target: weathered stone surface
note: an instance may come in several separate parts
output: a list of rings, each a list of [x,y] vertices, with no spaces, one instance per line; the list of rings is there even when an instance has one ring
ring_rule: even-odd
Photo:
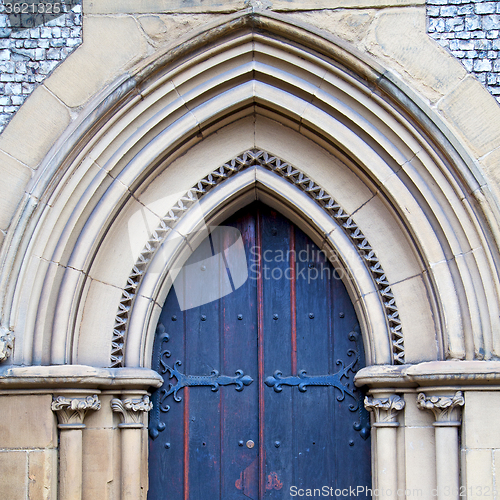
[[[446,118],[457,135],[462,138],[467,144],[478,156],[482,156],[497,148],[500,143],[500,107],[496,105],[487,91],[474,77],[469,76],[439,102],[438,108],[442,115]]]
[[[155,42],[164,43],[176,40],[190,31],[204,24],[209,23],[218,18],[220,18],[220,14],[160,14],[156,15],[142,15],[137,17],[146,34]]]
[[[28,467],[29,471],[28,476],[28,484],[29,500],[49,500],[54,497],[57,490],[57,450],[32,451],[28,452]]]
[[[500,164],[500,148],[498,148],[483,158],[482,158],[480,162],[488,179],[489,184],[496,194],[499,200],[500,198],[500,170],[498,167]]]
[[[52,395],[30,395],[20,396],[6,395],[0,397],[0,427],[1,445],[3,449],[16,448],[55,448],[57,444],[57,434],[55,417],[51,409]],[[32,424],[36,421],[36,425]]]
[[[27,496],[27,484],[28,480],[27,461],[27,454],[23,451],[0,451],[0,489],[2,498],[10,500],[26,500]]]
[[[11,218],[15,211],[24,191],[26,184],[31,177],[32,171],[27,167],[8,155],[0,151],[0,177],[3,181],[0,185],[0,228],[6,229],[9,225]]]
[[[64,65],[59,66],[45,83],[48,88],[70,107],[76,107],[85,103],[90,97],[107,83],[118,77],[123,75],[124,71],[147,54],[148,44],[136,20],[129,16],[113,17],[102,16],[85,18],[84,22],[85,42]]]
[[[114,474],[113,465],[117,457],[114,456],[114,434],[119,434],[119,431],[111,429],[89,429],[87,428],[83,434],[83,491],[82,500],[94,500],[98,498],[104,500],[110,500],[116,497],[112,494],[117,493],[119,486],[114,480]]]
[[[413,8],[399,9],[393,8],[382,10],[373,22],[368,36],[365,41],[366,49],[376,56],[383,59],[383,63],[394,69],[431,101],[435,101],[452,90],[466,75],[466,70],[456,59],[452,58],[429,38],[425,29],[425,8]]]
[[[306,12],[292,12],[287,15],[290,19],[307,23],[329,32],[336,36],[349,41],[357,42],[363,39],[367,34],[370,24],[374,17],[377,11],[369,9],[361,10],[326,10]]]
[[[69,110],[44,87],[40,85],[12,120],[8,129],[0,137],[0,149],[23,162],[30,167],[36,168],[50,148],[71,121]],[[22,147],[19,142],[20,136],[24,139]]]
[[[492,415],[496,415],[500,413],[500,392],[488,391],[467,391],[465,394],[465,403],[462,414],[463,436],[464,436],[463,447],[467,449],[496,449],[500,448],[500,435],[492,424]]]
[[[465,479],[468,491],[487,493],[493,491],[493,450],[465,449]]]
[[[83,0],[83,10],[86,15],[91,14],[135,13],[158,13],[181,12],[189,13],[198,12],[233,12],[245,8],[246,0],[138,0]]]
[[[382,0],[272,0],[272,9],[278,11],[316,10],[339,8],[359,8],[382,7],[400,6],[409,5],[425,5],[425,0],[390,0],[386,1]]]

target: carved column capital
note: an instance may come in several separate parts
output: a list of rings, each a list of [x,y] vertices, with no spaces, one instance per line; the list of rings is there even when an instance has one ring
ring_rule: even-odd
[[[423,393],[419,393],[417,400],[418,409],[432,411],[435,417],[436,422],[433,424],[436,426],[460,426],[460,418],[461,408],[465,403],[462,391],[458,391],[452,396],[439,396],[435,395],[431,396],[427,396]]]
[[[81,429],[86,426],[82,423],[88,410],[98,411],[101,407],[101,403],[97,395],[82,397],[68,398],[65,396],[62,395],[58,396],[54,396],[51,407],[53,411],[57,414],[59,422],[58,427],[62,429]]]
[[[123,400],[115,398],[111,402],[112,411],[119,413],[122,421],[119,425],[120,428],[142,428],[143,426],[141,420],[142,416],[142,412],[148,412],[152,409],[153,405],[148,396],[146,394],[140,398],[128,398]]]
[[[11,356],[13,348],[14,342],[14,335],[8,330],[4,328],[0,328],[0,362],[4,361]]]
[[[384,398],[373,398],[366,395],[364,402],[365,408],[369,411],[374,412],[376,422],[374,424],[375,427],[396,427],[400,424],[396,421],[398,412],[404,408],[405,402],[399,395],[392,395]]]

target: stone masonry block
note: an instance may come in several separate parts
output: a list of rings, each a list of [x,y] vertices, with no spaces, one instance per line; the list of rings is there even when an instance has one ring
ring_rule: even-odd
[[[71,119],[67,108],[43,87],[38,87],[16,114],[9,127],[0,137],[0,148],[32,168],[36,168],[54,142],[69,124]],[[18,137],[24,137],[26,140],[22,148],[19,147]]]
[[[27,460],[27,453],[23,451],[0,451],[0,489],[2,498],[10,500],[26,500],[27,496],[27,483],[28,479]]]
[[[113,17],[109,16],[89,17],[85,24],[86,34],[86,41],[78,51],[63,65],[59,66],[45,83],[49,89],[71,108],[82,105],[96,92],[102,88],[105,84],[122,75],[125,70],[136,62],[145,57],[148,49],[147,41],[136,21],[130,16]]]
[[[24,448],[57,448],[57,431],[55,417],[51,409],[52,395],[34,395],[18,396],[8,395],[0,397],[0,425],[1,447],[5,449],[13,448],[17,449]]]
[[[455,89],[439,102],[438,108],[441,113],[448,121],[458,135],[462,137],[469,146],[478,156],[482,156],[497,147],[500,142],[500,108],[493,103],[487,90],[472,77],[468,75]]]

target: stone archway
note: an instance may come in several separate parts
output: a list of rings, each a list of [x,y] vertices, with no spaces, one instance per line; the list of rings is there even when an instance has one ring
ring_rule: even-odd
[[[32,154],[42,162],[9,230],[2,256],[2,326],[16,338],[5,381],[22,390],[34,383],[51,395],[63,389],[104,391],[103,402],[117,396],[133,405],[120,411],[125,419],[134,415],[132,407],[148,409],[135,400],[159,380],[147,368],[152,343],[151,334],[169,286],[164,275],[136,265],[165,236],[154,231],[182,197],[219,168],[248,151],[269,151],[327,193],[349,216],[338,225],[306,191],[265,169],[272,161],[268,159],[216,186],[203,200],[203,216],[216,223],[248,198],[262,196],[281,207],[318,242],[335,250],[339,263],[353,277],[351,295],[361,318],[372,365],[358,380],[371,385],[380,402],[369,403],[393,425],[399,403],[392,398],[399,387],[407,404],[416,409],[415,386],[437,386],[464,378],[445,360],[466,360],[462,370],[481,374],[497,368],[494,360],[483,365],[480,360],[496,359],[499,349],[497,209],[496,196],[476,162],[482,146],[472,154],[446,119],[385,68],[344,42],[268,12],[240,15],[202,30],[185,44],[155,54],[88,103],[72,126],[53,127],[56,138]],[[421,477],[409,468],[399,473],[406,485],[436,482],[433,458]],[[417,366],[412,368],[391,366],[396,336],[404,331],[405,363]],[[417,434],[422,445],[421,456],[434,457],[429,417]],[[201,220],[188,212],[175,229],[184,241]],[[136,492],[141,480],[127,473],[134,465],[124,460],[123,480]],[[419,418],[407,411],[401,423],[410,436]],[[377,259],[366,266],[358,251],[366,243]],[[106,431],[117,433],[111,406],[106,403]],[[134,367],[147,371],[140,383],[130,381]],[[140,440],[136,435],[134,449],[144,463]],[[103,471],[94,471],[97,484],[106,483]],[[390,459],[402,465],[400,450]],[[100,417],[92,414],[85,422],[98,422]],[[146,217],[134,224],[135,213]],[[126,324],[115,319],[127,316]]]

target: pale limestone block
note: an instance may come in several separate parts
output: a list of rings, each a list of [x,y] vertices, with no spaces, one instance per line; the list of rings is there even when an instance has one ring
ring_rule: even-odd
[[[30,451],[28,455],[29,471],[29,482],[28,486],[29,492],[29,500],[48,500],[55,498],[57,489],[57,465],[58,461],[57,450]]]
[[[399,222],[383,200],[379,196],[375,196],[353,214],[353,218],[371,245],[378,257],[390,283],[398,282],[421,273],[423,269],[415,254],[408,237],[403,231]]]
[[[467,450],[474,449],[485,449],[500,448],[500,434],[492,423],[493,416],[500,414],[500,392],[492,391],[467,391],[465,394],[465,403],[462,414],[462,423],[464,440],[463,445]]]
[[[431,208],[433,216],[437,218],[447,235],[447,240],[452,252],[456,255],[477,247],[481,244],[479,238],[475,237],[476,229],[459,197],[465,197],[466,193],[460,193],[461,187],[451,179],[445,175],[447,168],[437,163],[437,159],[432,158],[424,151],[420,151],[412,160],[403,166],[404,171],[416,186]]]
[[[369,26],[378,10],[368,9],[358,10],[330,10],[291,12],[287,14],[288,18],[294,21],[301,21],[326,31],[345,40],[356,43],[360,41],[367,35]],[[344,7],[344,1],[341,6]]]
[[[492,151],[500,146],[500,108],[493,98],[482,84],[472,75],[468,75],[437,104],[440,112],[446,119],[455,133],[465,141],[475,154],[482,156]]]
[[[125,208],[118,215],[100,247],[96,258],[89,274],[95,280],[121,288],[126,285],[129,274],[153,233],[160,224],[160,218],[152,211],[153,207],[144,206],[136,200],[131,198]]]
[[[396,70],[411,86],[415,88],[431,101],[435,101],[452,90],[467,74],[464,66],[427,35],[426,28],[425,6],[400,9],[384,9],[377,15],[370,28],[370,32],[364,41],[368,51],[380,59],[383,65]]]
[[[274,76],[280,80],[286,79],[287,82],[297,87],[296,92],[304,91],[312,95],[321,84],[326,73],[326,69],[319,69],[316,58],[310,57],[313,61],[299,57],[296,53],[286,52],[280,48],[268,43],[263,43],[259,38],[253,42],[254,50],[252,54],[257,64],[255,69]]]
[[[84,0],[82,8],[86,14],[141,13],[154,13],[177,12],[192,13],[201,12],[233,12],[244,8],[246,3],[245,0],[195,0],[187,2],[184,0]]]
[[[116,420],[110,404],[112,399],[117,396],[114,394],[110,394],[102,393],[98,396],[101,402],[101,409],[97,411],[88,412],[85,417],[85,425],[87,430],[94,429],[101,429],[108,428],[106,429],[116,428]]]
[[[444,261],[436,264],[431,264],[431,273],[437,290],[436,292],[441,301],[443,316],[443,334],[445,353],[447,358],[456,359],[464,359],[466,352],[472,356],[471,347],[467,338],[464,337],[471,334],[462,320],[462,313],[459,295],[461,291],[457,290],[451,268],[448,262]]]
[[[76,363],[92,366],[109,366],[111,351],[111,342],[115,320],[119,302],[123,291],[119,288],[95,281],[92,281],[89,287],[85,302],[82,318],[77,333],[78,343]],[[101,306],[106,303],[105,309]]]
[[[26,185],[31,177],[32,173],[30,169],[2,151],[0,151],[0,177],[2,180],[0,187],[0,228],[7,229],[10,223],[12,217],[22,197]]]
[[[405,409],[403,417],[405,427],[427,427],[433,429],[432,424],[434,423],[435,419],[431,412],[425,412],[419,409],[417,405],[417,393],[404,393]]]
[[[483,168],[483,171],[489,181],[488,184],[496,196],[499,201],[500,199],[500,147],[499,147],[481,159],[480,162]]]
[[[116,165],[126,165],[128,161],[159,132],[152,130],[161,123],[161,127],[163,130],[186,112],[183,102],[171,81],[161,83],[160,88],[146,95],[132,106],[126,119],[121,120],[111,127],[102,138],[99,144],[91,151],[90,155],[95,161],[100,166],[115,177],[120,170]],[[149,123],[144,128],[145,122]]]
[[[339,0],[272,0],[272,9],[276,11],[318,10],[322,9],[343,8],[359,8],[382,7],[400,6],[411,5],[424,5],[425,0]]]
[[[415,363],[437,359],[438,355],[438,346],[439,328],[434,321],[434,312],[429,299],[429,290],[422,276],[420,275],[392,285],[391,288],[396,298],[399,312],[399,316],[402,321],[404,335],[405,355],[405,363]]]
[[[70,107],[82,106],[89,98],[106,84],[123,74],[125,70],[146,56],[148,44],[136,20],[129,16],[115,17],[101,16],[103,17],[86,17],[84,23],[84,43],[61,65],[55,71],[44,83],[57,96]]]
[[[32,168],[36,168],[53,144],[69,124],[71,120],[69,110],[43,86],[39,86],[31,95],[15,115],[0,137],[0,149]]]
[[[26,500],[28,491],[28,466],[27,453],[23,451],[0,451],[0,489],[2,498],[10,500]]]
[[[156,15],[142,15],[137,18],[145,32],[154,42],[163,44],[178,40],[183,36],[198,27],[209,23],[219,18],[219,14],[160,14]]]
[[[195,99],[199,98],[201,93],[209,91],[211,96],[220,94],[220,89],[213,89],[214,83],[226,79],[224,73],[231,74],[239,76],[243,73],[251,74],[253,67],[251,63],[255,56],[252,43],[246,43],[232,47],[228,47],[225,51],[214,50],[205,54],[203,58],[196,60],[196,64],[191,64],[184,68],[183,71],[173,75],[172,80],[176,87],[179,93],[187,103]],[[194,107],[192,103],[187,105],[191,109]],[[205,101],[205,93],[200,100]]]
[[[405,441],[405,451],[406,489],[408,489],[413,493],[407,498],[430,498],[429,492],[436,487],[435,441],[434,434],[434,429],[431,427],[410,428],[406,427],[404,431]]]
[[[493,450],[466,449],[465,454],[465,482],[464,487],[468,493],[467,498],[476,498],[480,497],[487,498],[494,498],[493,493]]]
[[[111,488],[115,487],[114,462],[117,458],[114,454],[113,445],[114,433],[120,432],[113,429],[92,429],[86,428],[83,432],[83,491],[82,500],[94,500],[98,498],[104,500],[110,500],[114,498],[111,494]]]
[[[155,182],[134,194],[143,205],[147,207],[159,217],[163,217],[176,201],[203,178],[214,170],[244,151],[254,147],[254,117],[247,117],[235,123],[230,127],[226,127],[211,135],[174,161],[155,178]]]
[[[96,191],[104,192],[111,183],[113,179],[104,172],[91,160],[86,159],[76,170],[72,170],[66,178],[60,182],[59,187],[48,202],[49,206],[44,209],[44,224],[49,230],[44,231],[37,240],[37,255],[51,262],[54,262],[66,266],[77,240],[87,219],[84,214],[90,212],[93,207],[90,200],[91,196],[100,197]],[[65,230],[68,221],[76,221],[72,225],[72,231]]]
[[[52,448],[57,446],[57,437],[56,420],[51,409],[52,395],[26,395],[20,396],[6,395],[0,397],[0,427],[1,445],[2,449],[15,448]],[[36,421],[36,425],[32,424]]]
[[[353,171],[355,167],[346,165],[326,150],[315,145],[301,134],[296,132],[276,121],[265,117],[257,116],[255,124],[255,144],[257,148],[270,152],[300,169],[309,176],[326,191],[349,213],[353,212],[369,200],[374,194],[355,171]]]

